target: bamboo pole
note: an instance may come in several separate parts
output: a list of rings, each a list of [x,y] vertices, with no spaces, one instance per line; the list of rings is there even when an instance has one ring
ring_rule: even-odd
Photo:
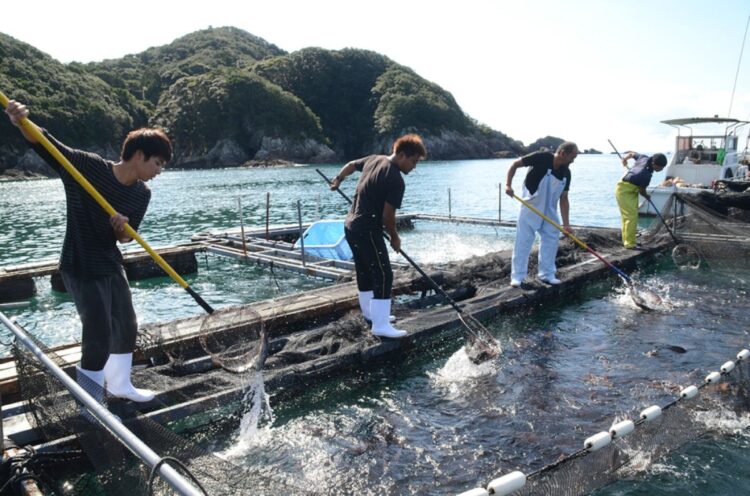
[[[301,205],[300,200],[297,200],[298,223],[299,229],[299,236],[301,248],[302,259],[302,263],[303,267],[306,266],[306,261],[304,243],[304,235],[302,226]]]
[[[239,196],[237,199],[241,232],[241,236],[244,256],[247,257],[247,247],[245,235],[243,217],[243,213],[241,199]]]

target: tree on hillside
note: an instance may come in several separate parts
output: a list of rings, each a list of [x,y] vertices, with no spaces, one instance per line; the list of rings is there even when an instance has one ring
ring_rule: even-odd
[[[290,137],[298,139],[310,138],[321,142],[325,141],[318,118],[297,97],[260,77],[239,69],[222,69],[198,76],[182,78],[163,95],[156,110],[153,122],[166,128],[175,143],[175,151],[182,156],[204,155],[222,140],[232,140],[240,145],[248,157],[253,157],[260,147],[263,137]]]

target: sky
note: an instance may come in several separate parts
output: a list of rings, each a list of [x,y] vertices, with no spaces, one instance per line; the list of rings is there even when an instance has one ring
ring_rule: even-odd
[[[289,52],[312,46],[329,49],[358,48],[379,52],[449,91],[468,116],[527,144],[543,136],[552,135],[577,142],[580,147],[609,152],[608,138],[621,150],[632,149],[647,153],[672,151],[676,130],[658,121],[672,118],[719,116],[750,120],[750,39],[743,43],[750,14],[750,0],[493,0],[433,1],[245,0],[131,0],[124,2],[77,0],[36,0],[17,13],[10,7],[0,19],[0,31],[37,48],[62,62],[87,62],[120,57],[172,42],[177,38],[208,27],[236,26]],[[740,142],[744,146],[748,131],[744,131]]]

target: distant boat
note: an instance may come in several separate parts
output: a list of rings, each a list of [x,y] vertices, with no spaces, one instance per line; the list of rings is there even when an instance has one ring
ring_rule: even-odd
[[[742,163],[748,155],[747,146],[743,152],[738,152],[739,132],[749,121],[714,116],[706,118],[697,117],[667,120],[661,122],[676,128],[678,132],[671,161],[666,169],[666,180],[660,185],[648,188],[653,203],[661,211],[673,193],[684,195],[704,194],[714,189],[717,181],[733,182],[734,183],[748,181],[748,166]],[[653,206],[643,198],[639,206],[639,213],[646,215],[655,215]],[[694,134],[693,127],[701,131]]]

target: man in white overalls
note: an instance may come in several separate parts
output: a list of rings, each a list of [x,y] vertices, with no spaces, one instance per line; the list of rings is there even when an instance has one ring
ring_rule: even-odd
[[[572,142],[565,142],[560,145],[555,153],[539,151],[529,154],[514,162],[508,170],[506,182],[506,193],[513,198],[512,180],[518,167],[530,167],[524,182],[522,198],[555,222],[561,223],[557,213],[557,206],[559,202],[563,228],[568,232],[573,232],[569,224],[569,208],[568,193],[571,177],[569,166],[575,159],[578,153],[577,145]],[[544,283],[555,285],[561,282],[556,276],[555,262],[560,233],[557,228],[526,207],[521,206],[518,218],[516,239],[512,257],[511,287],[520,287],[527,275],[529,256],[537,231],[541,240],[538,255],[538,276]]]

